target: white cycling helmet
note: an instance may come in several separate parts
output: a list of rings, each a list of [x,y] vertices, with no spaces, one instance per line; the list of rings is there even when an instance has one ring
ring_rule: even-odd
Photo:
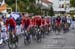
[[[10,14],[8,14],[7,13],[6,18],[10,18]]]

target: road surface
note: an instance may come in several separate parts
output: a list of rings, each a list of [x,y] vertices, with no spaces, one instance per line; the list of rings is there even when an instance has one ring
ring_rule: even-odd
[[[26,45],[25,47],[24,43],[23,36],[19,38],[18,48],[16,49],[75,49],[75,30],[72,30],[72,29],[67,33],[63,34],[63,32],[60,32],[60,35],[55,35],[55,33],[53,32],[49,33],[51,34],[42,39],[42,42],[38,43],[37,42],[32,40],[31,44],[30,45]],[[0,47],[0,49],[9,49],[7,45],[3,47]]]

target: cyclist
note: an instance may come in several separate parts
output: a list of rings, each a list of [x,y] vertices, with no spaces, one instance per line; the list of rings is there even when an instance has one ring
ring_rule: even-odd
[[[59,15],[56,19],[56,28],[59,32],[60,31],[61,25],[61,17]]]
[[[58,26],[61,24],[61,17],[59,15],[56,19],[56,22]]]
[[[55,27],[56,22],[54,21],[56,21],[56,17],[54,16],[53,15],[51,22],[52,20],[52,30],[55,31],[56,31],[56,25]]]
[[[30,24],[30,18],[27,16],[25,16],[23,17],[21,23],[22,21],[22,25],[23,29],[28,30],[28,28]]]
[[[67,18],[67,22],[69,26],[69,28],[72,22],[72,19],[69,15]]]
[[[35,32],[36,40],[41,40],[41,29],[40,31],[41,27],[40,29],[41,25],[41,16],[40,15],[36,15],[35,17],[34,15],[34,20],[35,26],[35,30],[36,34]]]
[[[67,23],[67,19],[66,16],[62,18],[62,23],[64,23],[62,24]]]
[[[41,27],[45,26],[45,21],[44,17],[42,17],[41,22]]]
[[[12,18],[7,18],[6,23],[7,30],[8,32],[8,27],[9,25],[9,29],[15,31],[13,32],[15,35],[16,31],[16,23],[14,19]]]
[[[32,17],[31,22],[32,27],[34,28],[35,26],[35,21],[34,17]]]
[[[45,25],[47,36],[50,30],[51,21],[50,17],[46,17],[45,20]]]
[[[41,23],[41,16],[37,15],[36,17],[35,15],[35,25],[39,27],[40,27]]]
[[[9,29],[9,36],[12,42],[12,40],[15,40],[15,42],[18,42],[18,36],[16,34],[16,24],[15,20],[11,17],[12,18],[8,17],[7,18],[6,23],[7,33]],[[14,39],[12,39],[12,37],[16,38]],[[13,36],[13,35],[14,35],[15,36]]]
[[[46,17],[45,19],[47,27],[48,26],[49,27],[51,23],[51,18],[50,17]]]
[[[29,29],[31,28],[29,28],[31,21],[30,23],[30,18],[27,16],[23,16],[22,21],[22,26],[24,30],[24,38],[25,36],[24,41],[25,45],[26,43],[30,43],[30,34]]]
[[[45,37],[45,21],[44,17],[42,17],[41,22],[41,29],[42,37]]]
[[[67,23],[67,19],[65,15],[63,18],[62,16],[62,27],[64,30],[64,24]]]

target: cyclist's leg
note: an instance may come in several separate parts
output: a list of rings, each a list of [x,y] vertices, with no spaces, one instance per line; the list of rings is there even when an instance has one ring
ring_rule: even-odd
[[[16,35],[16,31],[15,27],[12,27],[12,30],[13,34],[15,37],[14,36],[15,42],[18,42],[18,36]]]
[[[27,29],[28,29],[28,26],[30,25],[26,25],[24,26],[25,30],[24,28],[26,39],[29,40],[30,38],[30,34]]]
[[[10,44],[13,44],[13,39],[12,30],[12,26],[9,26],[9,40]]]
[[[71,24],[69,22],[68,25],[68,29],[69,29]]]
[[[24,36],[26,36],[27,27],[28,26],[24,25]]]

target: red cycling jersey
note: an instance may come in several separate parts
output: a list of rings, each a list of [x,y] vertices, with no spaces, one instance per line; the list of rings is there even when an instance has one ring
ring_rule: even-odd
[[[45,24],[48,25],[50,24],[50,19],[49,18],[45,18]]]
[[[41,19],[36,19],[38,20],[35,20],[37,26],[40,26],[41,24]]]
[[[8,25],[9,25],[15,28],[16,29],[16,23],[14,19],[12,18],[10,18],[6,20],[6,27],[8,31]],[[15,31],[16,31],[17,30],[15,30]]]
[[[22,23],[22,27],[24,28],[25,26],[27,30],[28,29],[31,23],[31,21],[29,17],[23,17],[22,22],[21,20]]]
[[[35,25],[35,19],[31,19],[31,22],[34,27]]]
[[[40,26],[41,24],[41,16],[37,15],[38,16],[34,16],[33,20],[34,18],[34,22],[36,26]]]
[[[56,21],[56,25],[59,26],[60,26],[61,22],[61,18],[57,18]]]
[[[41,26],[44,26],[45,24],[45,19],[41,19]]]

